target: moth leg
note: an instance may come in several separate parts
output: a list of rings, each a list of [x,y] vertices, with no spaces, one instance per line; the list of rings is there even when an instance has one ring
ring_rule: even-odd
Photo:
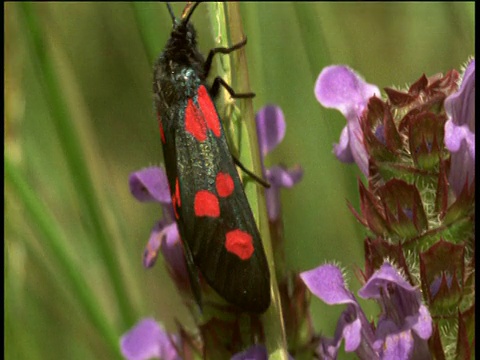
[[[210,89],[210,94],[214,99],[218,93],[220,85],[221,85],[225,88],[232,98],[251,98],[255,97],[255,93],[249,92],[251,93],[237,93],[220,77],[216,77],[214,80],[212,85]]]
[[[221,77],[216,77],[210,89],[210,94],[214,99],[217,95],[221,84],[225,88],[232,98],[251,98],[255,97],[255,93],[236,93],[231,86],[226,83]],[[218,53],[224,54],[228,54],[245,46],[247,42],[247,37],[245,39],[229,48],[223,47],[215,48],[210,51],[206,60],[204,64],[204,73],[206,77],[210,70],[214,55]],[[238,166],[247,174],[257,182],[268,189],[271,185],[266,181],[253,173],[249,170],[232,154],[233,161]]]
[[[207,77],[210,70],[213,59],[213,56],[218,53],[224,54],[228,54],[245,46],[247,42],[247,38],[245,38],[245,39],[238,43],[230,47],[220,47],[212,49],[210,51],[204,64],[204,71],[205,77]]]
[[[238,166],[247,174],[252,178],[258,183],[262,185],[262,186],[266,188],[270,188],[271,186],[267,181],[261,178],[248,169],[241,163],[239,159],[237,159],[232,153],[232,156],[234,163]]]

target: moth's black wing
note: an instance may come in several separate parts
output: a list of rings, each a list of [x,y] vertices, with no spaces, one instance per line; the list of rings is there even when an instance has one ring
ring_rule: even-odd
[[[191,254],[194,262],[210,285],[229,302],[251,312],[264,312],[270,303],[270,276],[266,259],[260,236],[250,207],[226,141],[223,129],[214,106],[204,86],[200,85],[195,96],[181,103],[182,109],[177,110],[181,116],[176,116],[178,121],[168,129],[167,142],[164,148],[166,165],[177,221],[187,254]],[[228,179],[227,190],[228,196],[221,196],[218,187],[218,175]],[[233,246],[226,244],[229,240],[233,241]],[[218,213],[215,203],[218,199]],[[235,243],[238,237],[240,244]],[[213,199],[213,205],[208,201]]]

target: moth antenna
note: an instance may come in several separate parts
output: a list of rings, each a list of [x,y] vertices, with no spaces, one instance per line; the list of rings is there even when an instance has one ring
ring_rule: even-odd
[[[191,8],[187,15],[184,16],[183,23],[186,24],[188,23],[191,16],[196,8],[200,3],[201,2],[195,2]]]
[[[172,8],[170,3],[168,1],[166,4],[169,12],[172,19],[172,22],[175,23],[175,15]]]

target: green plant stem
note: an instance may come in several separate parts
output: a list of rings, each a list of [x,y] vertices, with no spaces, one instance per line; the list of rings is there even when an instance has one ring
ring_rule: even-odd
[[[269,266],[271,277],[271,284],[272,304],[262,318],[266,334],[266,346],[271,359],[288,359],[282,311],[275,272],[275,268],[269,230],[264,191],[262,187],[257,184],[252,184],[253,186],[246,186],[245,190],[258,223]],[[236,103],[240,109],[241,119],[237,112],[232,111],[233,115],[238,115],[230,123],[230,131],[236,132],[239,143],[234,143],[238,148],[239,156],[242,163],[258,175],[262,173],[252,102],[249,98]],[[212,28],[217,46],[227,47],[242,41],[245,37],[241,20],[239,3],[227,3],[218,2],[209,4],[209,11]],[[230,56],[219,56],[220,65],[217,70],[216,75],[220,76],[236,90],[240,93],[250,92],[247,64],[244,47],[235,52]],[[224,92],[226,98],[222,99],[228,108],[232,101],[228,93]]]

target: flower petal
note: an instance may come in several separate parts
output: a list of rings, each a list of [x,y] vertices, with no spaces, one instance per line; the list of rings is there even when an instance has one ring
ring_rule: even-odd
[[[181,241],[176,223],[172,223],[163,230],[165,237],[161,245],[161,251],[170,272],[178,288],[183,289],[190,289],[190,282],[186,265],[183,245]]]
[[[449,181],[452,188],[457,196],[461,193],[467,181],[469,186],[475,178],[475,60],[472,60],[467,67],[463,76],[462,83],[459,90],[455,93],[449,96],[445,101],[445,109],[448,119],[445,125],[445,145],[451,153],[451,165],[449,177]]]
[[[122,337],[120,341],[121,353],[129,360],[146,360],[155,357],[160,357],[161,353],[162,341],[164,341],[165,334],[163,329],[154,319],[149,318],[142,320],[126,333]]]
[[[176,268],[179,262],[178,253],[176,257],[170,252],[177,253],[172,250],[180,241],[178,230],[176,223],[169,223],[165,221],[159,221],[154,227],[151,232],[150,237],[144,252],[144,257],[143,261],[144,267],[148,268],[152,267],[155,263],[159,253],[159,250],[162,249],[163,254],[167,257],[167,261],[171,266]],[[183,257],[182,257],[180,267],[183,263]],[[172,264],[177,264],[176,267]]]
[[[296,166],[290,169],[286,169],[281,166],[273,166],[265,171],[267,181],[270,183],[271,187],[266,189],[265,192],[268,214],[271,221],[275,221],[279,218],[281,210],[280,193],[280,187],[290,188],[300,181],[303,176],[303,170],[300,166]]]
[[[383,350],[381,358],[383,360],[407,360],[411,359],[412,349],[413,351],[414,341],[411,331],[403,331],[405,332],[393,333],[388,335],[385,339],[382,349]]]
[[[315,94],[317,99],[324,107],[338,109],[349,121],[352,117],[357,119],[362,113],[370,97],[381,95],[377,86],[366,83],[357,73],[347,66],[333,65],[323,69],[319,76],[315,85]]]
[[[349,145],[349,131],[348,126],[345,126],[342,130],[340,137],[340,140],[338,144],[334,144],[334,152],[336,156],[339,160],[343,162],[348,163],[354,162],[354,158],[351,149]]]
[[[150,167],[130,174],[129,181],[130,190],[133,196],[142,202],[153,201],[157,201],[164,204],[171,203],[171,197],[167,178],[164,170],[158,167]]]
[[[456,153],[452,153],[451,158],[450,172],[448,177],[449,183],[455,194],[458,197],[461,193],[467,182],[469,186],[472,184],[475,178],[475,158],[471,156],[466,143],[462,143],[460,150]]]
[[[144,251],[143,260],[143,265],[145,268],[149,268],[153,267],[157,259],[162,242],[163,236],[163,230],[165,226],[165,221],[159,221],[154,227],[151,232],[148,242]]]
[[[414,292],[417,290],[401,277],[394,268],[388,263],[384,263],[379,270],[374,273],[367,282],[358,292],[359,296],[366,299],[370,298],[379,299],[381,298],[384,288],[389,284],[393,283],[398,286],[410,292]]]
[[[280,107],[272,105],[268,105],[260,109],[256,114],[256,121],[257,133],[261,154],[265,157],[267,153],[273,150],[284,138],[286,130],[286,125],[283,113]]]
[[[432,320],[427,308],[422,304],[420,291],[406,282],[389,263],[385,262],[378,271],[374,273],[359,292],[361,297],[378,299],[382,309],[382,314],[377,326],[375,348],[382,354],[382,358],[395,359],[409,359],[412,353],[425,354],[428,348],[426,340],[432,335]],[[413,336],[412,329],[418,336]]]
[[[414,340],[410,328],[404,331],[402,331],[392,320],[382,320],[377,324],[376,335],[377,339],[374,344],[375,349],[381,354],[381,359],[387,359],[391,360],[398,359],[405,359],[405,360],[413,358],[412,353],[414,345]]]
[[[409,325],[416,333],[420,338],[425,340],[429,339],[432,334],[433,329],[432,328],[432,319],[430,314],[427,308],[422,304],[419,309],[418,313],[414,316],[410,316],[406,318],[406,321]]]
[[[358,120],[353,121],[349,121],[347,127],[348,127],[348,131],[349,145],[351,153],[357,165],[364,175],[368,177],[369,156],[364,145],[363,138],[363,133]]]
[[[300,273],[300,276],[306,285],[312,293],[326,303],[331,305],[336,304],[343,304],[348,303],[357,304],[352,293],[346,289],[342,273],[338,267],[330,264],[326,264],[311,270]]]
[[[289,188],[293,187],[297,183],[302,179],[303,175],[303,170],[300,166],[296,166],[292,168],[288,169],[282,166],[273,166],[266,170],[267,181],[273,186]]]
[[[368,155],[363,142],[363,133],[359,122],[362,114],[372,96],[376,96],[380,94],[378,87],[367,83],[356,73],[347,66],[340,66],[334,65],[323,69],[318,78],[315,87],[315,94],[318,100],[324,107],[337,109],[347,118],[347,127],[343,129],[340,139],[340,143],[334,145],[334,151],[338,159],[344,162],[349,162],[353,159],[364,174],[368,176]]]
[[[361,334],[362,328],[362,323],[360,318],[356,318],[353,322],[349,322],[344,319],[342,329],[342,336],[345,341],[345,352],[352,352],[357,350],[360,344],[362,338]],[[344,317],[342,313],[342,320]]]
[[[312,293],[328,304],[347,304],[346,310],[342,312],[337,324],[333,340],[327,339],[323,339],[317,350],[319,354],[327,359],[335,359],[342,340],[345,339],[345,351],[350,352],[354,352],[361,358],[375,359],[376,355],[373,349],[374,336],[372,328],[363,312],[352,293],[346,288],[341,270],[336,266],[327,264],[314,269],[300,274],[300,276]]]
[[[459,152],[462,142],[465,141],[467,147],[466,149],[470,155],[474,158],[475,156],[475,132],[472,132],[467,125],[459,125],[455,124],[454,120],[450,119],[445,123],[445,145],[450,152]],[[472,106],[475,107],[475,105]]]
[[[467,125],[471,132],[475,132],[475,60],[473,59],[468,65],[464,73],[460,89],[446,99],[444,104],[448,117],[457,125]]]

